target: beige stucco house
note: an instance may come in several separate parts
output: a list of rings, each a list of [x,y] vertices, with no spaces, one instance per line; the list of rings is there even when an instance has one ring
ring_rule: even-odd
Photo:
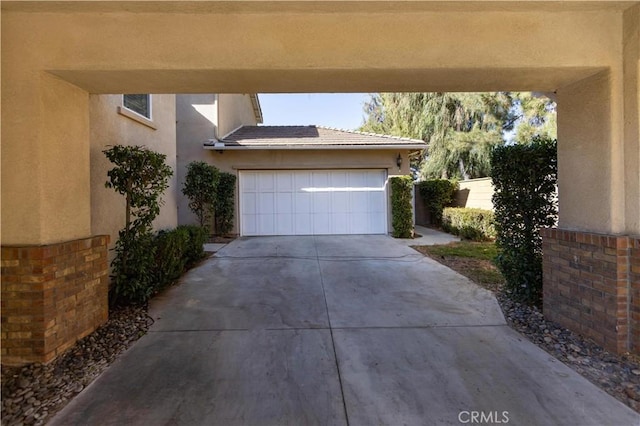
[[[124,2],[2,1],[2,40],[2,356],[47,361],[106,319],[107,236],[102,232],[93,189],[95,185],[91,166],[95,141],[92,96],[119,93],[266,93],[424,91],[491,91],[510,90],[555,92],[558,106],[559,228],[542,231],[544,250],[544,314],[588,336],[612,350],[640,352],[640,22],[640,1],[455,1],[441,0],[370,2],[265,1],[148,1]]]

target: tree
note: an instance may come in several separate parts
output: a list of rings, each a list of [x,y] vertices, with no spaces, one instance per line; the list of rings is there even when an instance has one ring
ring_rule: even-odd
[[[557,139],[557,124],[556,103],[547,97],[539,93],[521,92],[516,92],[513,96],[515,104],[513,108],[517,111],[518,119],[516,123],[514,139],[517,143],[524,144],[530,143],[536,137],[543,139]]]
[[[195,213],[199,220],[200,226],[204,227],[210,224],[214,214],[217,187],[220,178],[220,174],[217,168],[211,165],[201,161],[193,161],[187,167],[187,173],[182,191],[184,195],[189,198],[189,208]]]
[[[127,146],[117,145],[102,152],[115,166],[107,172],[108,179],[104,187],[111,188],[125,196],[125,226],[119,233],[119,237],[115,248],[116,256],[112,263],[113,271],[112,275],[113,283],[110,296],[112,306],[123,300],[134,303],[145,302],[153,290],[153,270],[155,249],[151,232],[153,221],[159,213],[162,202],[161,196],[168,186],[168,180],[173,173],[170,167],[165,164],[166,156],[139,146]]]
[[[372,95],[370,101],[365,104],[366,121],[360,129],[364,131],[421,139],[429,143],[421,167],[421,172],[424,178],[469,178],[487,176],[490,169],[489,157],[493,148],[505,144],[501,133],[512,128],[515,118],[511,113],[512,99],[508,92],[497,93],[385,93]]]

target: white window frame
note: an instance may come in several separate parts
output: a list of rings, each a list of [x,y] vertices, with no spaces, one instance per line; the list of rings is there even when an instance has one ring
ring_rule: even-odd
[[[121,98],[121,105],[117,109],[119,114],[148,127],[154,130],[158,130],[156,125],[151,118],[153,109],[152,107],[153,103],[151,94],[147,94],[148,98],[149,113],[150,117],[147,117],[131,109],[124,106],[124,97],[127,96],[123,94]]]
[[[152,121],[153,121],[152,99],[152,95],[150,94],[145,94],[147,95],[149,116],[148,117],[136,111],[125,106],[125,96],[127,96],[127,94],[123,94],[122,97],[122,107],[128,111],[129,111],[147,120]]]

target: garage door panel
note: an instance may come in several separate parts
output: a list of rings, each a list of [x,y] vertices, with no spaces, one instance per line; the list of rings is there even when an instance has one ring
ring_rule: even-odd
[[[294,213],[311,213],[312,209],[312,194],[307,192],[297,192],[294,196]]]
[[[243,194],[242,193],[241,202],[243,206],[243,210],[245,214],[253,215],[257,214],[256,206],[258,201],[256,200],[257,194],[253,193],[247,193]]]
[[[264,191],[268,191],[272,192],[276,189],[275,184],[275,175],[272,173],[260,173],[257,178],[257,190],[261,192]]]
[[[294,212],[293,193],[275,193],[276,201],[276,207],[275,212],[278,214],[290,214]]]
[[[274,193],[258,193],[258,199],[256,208],[258,213],[262,215],[271,215],[275,214]]]
[[[345,191],[341,192],[335,192],[331,193],[331,211],[337,213],[348,213],[350,208],[350,193]]]
[[[275,221],[276,233],[278,235],[295,235],[294,224],[293,220],[294,214],[278,214]]]
[[[343,213],[332,213],[330,216],[331,230],[331,234],[349,234],[349,214],[345,212]]]
[[[312,235],[313,231],[311,215],[309,212],[305,214],[294,214],[295,231],[294,232],[295,235]]]
[[[293,177],[293,173],[278,173],[276,176],[276,187],[278,192],[292,192],[294,187]]]
[[[330,213],[331,209],[331,194],[328,192],[314,192],[313,195],[313,213],[322,213],[326,214]]]
[[[257,215],[258,225],[257,229],[258,235],[276,235],[276,231],[274,222],[275,220],[275,215],[271,214],[268,215],[262,214]]]
[[[344,170],[249,171],[240,173],[240,215],[242,235],[302,235],[351,234],[383,234],[387,232],[387,217],[386,172],[382,170]]]
[[[257,175],[254,173],[244,173],[242,181],[241,190],[243,193],[250,192],[256,192],[257,188],[257,181],[256,183]]]
[[[313,234],[318,235],[324,235],[331,234],[329,223],[330,216],[327,214],[319,214],[315,213],[311,215],[312,219],[312,226]]]

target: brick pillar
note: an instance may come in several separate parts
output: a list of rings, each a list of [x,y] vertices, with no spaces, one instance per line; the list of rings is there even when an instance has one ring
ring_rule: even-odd
[[[97,236],[90,238],[42,246],[2,246],[1,257],[2,274],[1,287],[1,346],[2,362],[6,364],[18,364],[28,362],[49,362],[73,345],[77,340],[89,334],[108,319],[108,272],[107,249],[110,236]]]
[[[545,316],[572,330],[592,339],[597,343],[615,353],[633,352],[640,353],[640,237],[598,234],[585,232],[554,229],[542,229],[543,245],[543,269],[544,273],[543,306]]]

